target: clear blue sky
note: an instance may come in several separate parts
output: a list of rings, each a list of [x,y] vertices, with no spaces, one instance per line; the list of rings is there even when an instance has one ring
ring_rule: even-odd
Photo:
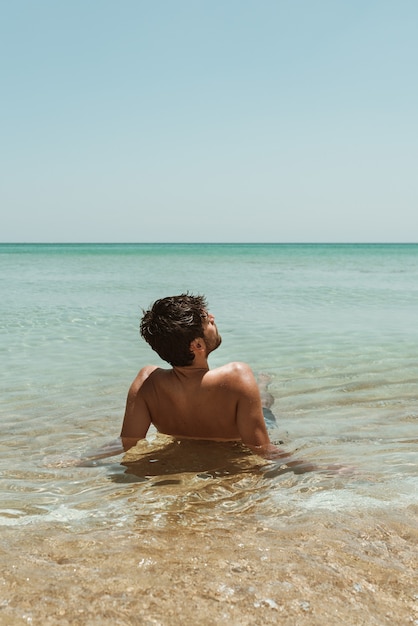
[[[0,0],[1,128],[0,242],[209,241],[309,242],[418,241],[418,1],[411,0]]]

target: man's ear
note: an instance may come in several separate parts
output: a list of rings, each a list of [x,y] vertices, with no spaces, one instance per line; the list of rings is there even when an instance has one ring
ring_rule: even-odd
[[[191,342],[190,347],[191,352],[193,352],[196,356],[196,354],[200,354],[205,352],[206,346],[204,340],[201,338],[196,338]]]

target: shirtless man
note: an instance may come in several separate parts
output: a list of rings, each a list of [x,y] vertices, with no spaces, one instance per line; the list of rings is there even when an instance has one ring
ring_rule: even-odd
[[[266,476],[273,476],[288,471],[299,473],[322,469],[333,472],[351,472],[351,469],[336,465],[322,468],[298,458],[279,448],[270,441],[263,415],[263,404],[267,421],[274,417],[269,408],[275,399],[267,392],[266,380],[264,384],[262,403],[259,387],[249,366],[241,362],[233,362],[210,371],[207,356],[221,344],[221,337],[216,326],[214,316],[207,311],[207,305],[204,296],[182,295],[157,300],[149,311],[145,312],[140,325],[141,335],[158,354],[171,365],[169,370],[150,365],[141,369],[129,390],[120,438],[81,459],[71,460],[70,465],[88,466],[95,465],[97,460],[116,455],[128,450],[145,437],[152,423],[159,432],[181,439],[200,439],[218,441],[240,441],[258,455],[278,462]]]
[[[204,296],[182,295],[157,300],[149,311],[145,312],[140,325],[141,335],[159,356],[172,365],[169,370],[150,365],[142,368],[129,389],[121,434],[122,446],[127,450],[145,437],[151,424],[160,432],[174,437],[226,441],[240,441],[256,453],[269,458],[283,456],[283,452],[270,442],[264,419],[259,388],[250,367],[243,362],[235,362],[210,370],[208,363],[208,355],[222,343],[213,315],[207,311],[207,304]]]

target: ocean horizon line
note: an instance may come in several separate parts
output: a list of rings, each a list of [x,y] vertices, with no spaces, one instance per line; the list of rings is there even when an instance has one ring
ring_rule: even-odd
[[[198,245],[217,246],[239,246],[243,245],[260,246],[367,246],[380,246],[385,245],[389,246],[418,245],[418,241],[366,241],[362,242],[352,241],[292,241],[288,242],[258,241],[223,241],[219,242],[207,241],[102,241],[8,241],[0,242],[0,246],[102,246],[136,246],[169,245],[194,246]]]

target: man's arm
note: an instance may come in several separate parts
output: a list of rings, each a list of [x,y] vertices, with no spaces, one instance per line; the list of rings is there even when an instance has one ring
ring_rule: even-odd
[[[80,459],[75,460],[71,463],[68,464],[71,465],[82,466],[86,467],[93,466],[97,465],[97,461],[114,456],[118,455],[124,452],[125,448],[120,437],[119,437],[95,450],[87,453]],[[134,446],[136,442],[132,444]]]
[[[151,373],[158,368],[155,366],[147,366],[142,368],[133,382],[128,393],[124,417],[120,437],[125,451],[134,446],[138,440],[145,438],[151,423],[151,419],[148,408],[141,392],[142,386]]]
[[[237,426],[242,442],[254,452],[267,458],[271,458],[272,454],[274,458],[285,453],[271,442],[268,434],[263,415],[262,406],[259,388],[251,368],[246,363],[235,363],[235,373],[238,393],[237,416]]]
[[[318,467],[301,459],[294,458],[291,454],[273,444],[270,440],[265,423],[262,410],[262,405],[259,388],[250,367],[243,363],[237,363],[240,388],[237,415],[237,425],[243,443],[256,454],[270,460],[277,461],[277,472],[292,471],[296,473],[303,473],[316,470]]]

